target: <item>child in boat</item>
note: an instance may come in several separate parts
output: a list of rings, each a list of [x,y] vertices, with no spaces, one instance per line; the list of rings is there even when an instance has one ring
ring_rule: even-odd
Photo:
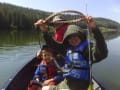
[[[64,34],[63,38],[63,42],[62,45],[65,46],[66,53],[65,57],[66,56],[65,64],[64,66],[68,68],[71,66],[72,68],[69,73],[62,75],[64,76],[64,80],[57,85],[58,86],[43,87],[42,90],[63,90],[61,89],[68,90],[87,90],[91,80],[90,74],[91,64],[101,61],[107,57],[108,53],[107,45],[106,44],[104,38],[101,33],[99,29],[96,25],[95,22],[92,17],[85,16],[83,19],[85,20],[88,26],[89,30],[91,30],[93,34],[95,41],[95,43],[91,42],[88,41],[85,33],[79,26],[75,25],[68,25],[67,29]],[[41,26],[43,25],[43,21],[41,22],[39,22],[38,25]],[[45,37],[48,39],[50,38]]]
[[[37,84],[37,88],[39,88],[39,90],[42,90],[40,88],[44,87],[42,86],[55,85],[60,82],[62,78],[61,79],[61,75],[62,74],[58,73],[58,70],[55,65],[53,57],[54,57],[54,55],[52,49],[47,46],[44,46],[41,51],[37,53],[37,58],[41,59],[41,61],[36,70],[34,74],[33,81],[32,83],[35,84]]]

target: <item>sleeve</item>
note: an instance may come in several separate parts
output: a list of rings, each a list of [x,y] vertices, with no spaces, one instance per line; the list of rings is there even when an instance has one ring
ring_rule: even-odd
[[[39,65],[36,70],[34,74],[33,80],[34,79],[41,77],[40,76],[40,71],[41,73],[40,69],[40,65]]]
[[[63,75],[64,74],[60,73],[58,74],[54,77],[54,81],[58,83],[64,79]]]
[[[99,29],[100,28],[95,28],[95,30],[92,30],[95,40],[96,43],[93,45],[92,52],[93,59],[93,63],[98,62],[106,58],[108,54],[108,50],[107,45],[103,36]]]
[[[100,61],[106,58],[108,54],[108,50],[107,45],[103,36],[98,27],[96,27],[93,31],[92,29],[93,36],[95,40],[95,42],[91,43],[90,44],[90,49],[91,59],[92,63],[95,63]],[[86,49],[85,50],[84,56],[88,59],[87,60],[90,60],[88,58],[89,54],[89,52],[88,48]]]

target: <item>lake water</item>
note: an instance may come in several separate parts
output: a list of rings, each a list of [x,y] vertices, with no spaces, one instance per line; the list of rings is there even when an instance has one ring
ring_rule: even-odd
[[[39,50],[38,39],[37,33],[28,33],[28,31],[26,35],[26,33],[18,33],[15,31],[12,32],[8,34],[6,33],[0,33],[0,86],[2,86],[5,81],[12,75],[17,71],[30,60],[36,55],[37,50]],[[116,38],[109,40],[107,40],[107,43],[109,51],[108,57],[104,60],[98,63],[94,64],[92,69],[93,73],[93,74],[100,82],[104,83],[105,86],[109,88],[109,90],[120,90],[120,77],[119,79],[120,73],[120,69],[119,71],[120,65],[120,60],[119,62],[120,56],[120,37],[116,37]],[[42,41],[41,39],[40,41]]]
[[[110,89],[108,90],[120,90],[120,69],[119,71],[120,65],[120,46],[119,48],[120,44],[120,37],[117,37],[117,38],[110,40],[107,42],[108,47],[109,51],[108,57],[104,60],[99,63],[94,64],[93,67],[93,72],[97,79],[103,83]]]

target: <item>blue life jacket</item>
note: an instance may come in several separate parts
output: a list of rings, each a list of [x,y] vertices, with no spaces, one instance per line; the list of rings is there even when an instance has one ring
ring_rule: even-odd
[[[65,77],[71,77],[77,79],[84,80],[88,80],[89,78],[89,62],[86,60],[85,59],[82,53],[83,53],[84,48],[87,46],[88,46],[88,42],[86,41],[83,42],[79,45],[78,46],[73,48],[74,47],[71,47],[67,48],[67,51],[65,65],[65,69],[69,69],[69,67],[72,67],[71,71],[66,74],[62,75]]]
[[[39,78],[42,82],[48,79],[54,78],[58,73],[57,72],[54,65],[49,65],[51,64],[47,65],[44,65],[40,64],[37,68],[35,72],[34,78]]]

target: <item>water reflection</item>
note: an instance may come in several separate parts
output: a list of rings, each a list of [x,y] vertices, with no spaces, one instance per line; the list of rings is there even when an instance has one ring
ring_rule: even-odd
[[[105,32],[107,33],[103,33],[105,39],[108,40],[109,40],[119,37],[120,33],[120,32]]]
[[[0,32],[0,46],[15,45],[27,45],[32,43],[33,44],[38,44],[39,39],[41,42],[43,42],[43,41],[42,37],[39,37],[43,35],[41,34],[40,34],[36,31],[26,31],[26,32],[22,30],[23,31],[11,30],[13,31],[8,32],[10,31],[4,31]]]

